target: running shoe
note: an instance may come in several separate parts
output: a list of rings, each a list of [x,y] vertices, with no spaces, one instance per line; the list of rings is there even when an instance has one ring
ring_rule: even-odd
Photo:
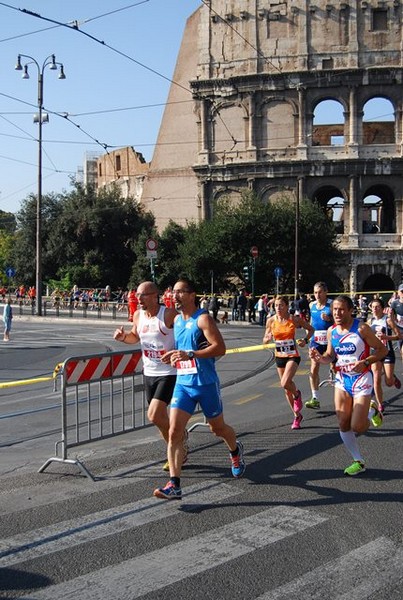
[[[365,464],[360,461],[355,460],[351,465],[344,470],[344,474],[346,475],[353,476],[357,475],[363,472],[365,472]]]
[[[379,427],[382,425],[383,421],[383,417],[382,412],[380,412],[377,406],[373,401],[370,406],[375,410],[375,411],[374,415],[370,419],[374,427]]]
[[[301,428],[300,424],[303,418],[303,416],[302,414],[298,414],[294,419],[292,424],[291,429],[296,430],[294,429],[299,429]]]
[[[245,471],[246,467],[243,454],[244,454],[244,450],[242,442],[238,441],[236,443],[239,450],[238,454],[235,456],[230,455],[232,465],[231,466],[232,473],[233,477],[238,478],[242,477]]]
[[[294,412],[299,413],[303,407],[301,394],[300,390],[297,390],[297,394],[294,398],[293,407]]]
[[[308,408],[315,409],[319,409],[320,407],[320,402],[316,398],[312,398],[306,402],[305,403],[305,407]]]
[[[182,492],[181,488],[176,486],[169,480],[165,487],[154,490],[153,495],[158,498],[162,499],[173,500],[177,499],[180,500],[182,499]]]
[[[166,461],[163,467],[163,471],[168,472],[169,472],[170,467],[169,465],[169,461]]]
[[[401,383],[400,379],[395,375],[394,376],[394,385],[396,388],[397,389],[401,389],[402,384]]]

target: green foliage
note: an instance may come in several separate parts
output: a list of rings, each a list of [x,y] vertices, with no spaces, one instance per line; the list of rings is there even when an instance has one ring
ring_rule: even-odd
[[[84,188],[81,184],[74,184],[73,192],[56,195],[43,196],[42,225],[42,255],[43,277],[44,282],[65,278],[81,287],[99,287],[109,284],[113,289],[123,285],[128,281],[133,266],[137,258],[135,250],[136,239],[146,227],[151,228],[155,222],[152,215],[143,211],[132,199],[122,199],[117,188],[111,191],[101,190],[98,194],[93,187]],[[20,279],[29,285],[33,284],[35,276],[36,197],[31,195],[23,203],[21,211],[17,215],[17,242],[14,255]]]
[[[212,220],[197,223],[193,222],[183,227],[171,221],[162,233],[157,232],[153,216],[131,200],[121,198],[118,189],[96,191],[75,183],[72,192],[57,195],[51,194],[43,197],[42,227],[43,275],[44,281],[69,289],[75,284],[81,287],[137,287],[140,281],[153,279],[149,260],[146,255],[146,240],[151,237],[158,241],[158,258],[153,261],[155,282],[163,289],[172,284],[182,274],[192,278],[200,291],[209,290],[212,276],[215,290],[228,291],[244,286],[251,291],[251,268],[247,272],[243,267],[252,265],[251,246],[258,246],[259,254],[255,262],[255,293],[272,292],[275,288],[274,268],[280,266],[284,274],[281,283],[281,291],[292,292],[294,288],[296,203],[285,196],[274,203],[264,204],[251,192],[245,192],[237,206],[222,198],[215,206]],[[301,277],[298,286],[301,291],[310,291],[317,280],[324,279],[331,285],[336,265],[340,265],[341,255],[336,246],[336,234],[333,224],[321,207],[307,200],[300,200],[298,264]],[[35,277],[36,196],[30,195],[23,203],[17,218],[17,228],[15,233],[0,231],[0,261],[10,261],[17,271],[18,281],[33,286]]]

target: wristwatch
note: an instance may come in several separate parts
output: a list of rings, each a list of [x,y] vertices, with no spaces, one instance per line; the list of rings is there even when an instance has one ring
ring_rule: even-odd
[[[189,359],[193,359],[194,357],[194,351],[190,350],[186,352],[188,353],[187,354]]]
[[[365,359],[364,361],[364,365],[367,367],[370,367],[371,363],[367,360],[369,359]]]

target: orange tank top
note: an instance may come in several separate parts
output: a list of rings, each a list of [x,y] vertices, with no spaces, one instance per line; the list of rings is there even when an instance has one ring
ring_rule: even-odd
[[[279,322],[276,317],[275,317],[271,325],[271,330],[275,343],[275,356],[280,357],[287,358],[299,356],[295,340],[295,335],[296,327],[291,317],[284,323]]]

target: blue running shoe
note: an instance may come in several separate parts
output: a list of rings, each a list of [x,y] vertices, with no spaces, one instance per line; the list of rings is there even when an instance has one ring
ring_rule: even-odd
[[[242,477],[245,471],[246,467],[243,455],[244,452],[243,445],[240,441],[237,440],[237,446],[239,450],[238,454],[235,456],[230,455],[232,464],[231,468],[233,477],[238,478]]]
[[[157,488],[153,493],[154,496],[161,499],[173,500],[175,499],[182,500],[182,491],[180,487],[176,487],[170,480],[164,488]]]

